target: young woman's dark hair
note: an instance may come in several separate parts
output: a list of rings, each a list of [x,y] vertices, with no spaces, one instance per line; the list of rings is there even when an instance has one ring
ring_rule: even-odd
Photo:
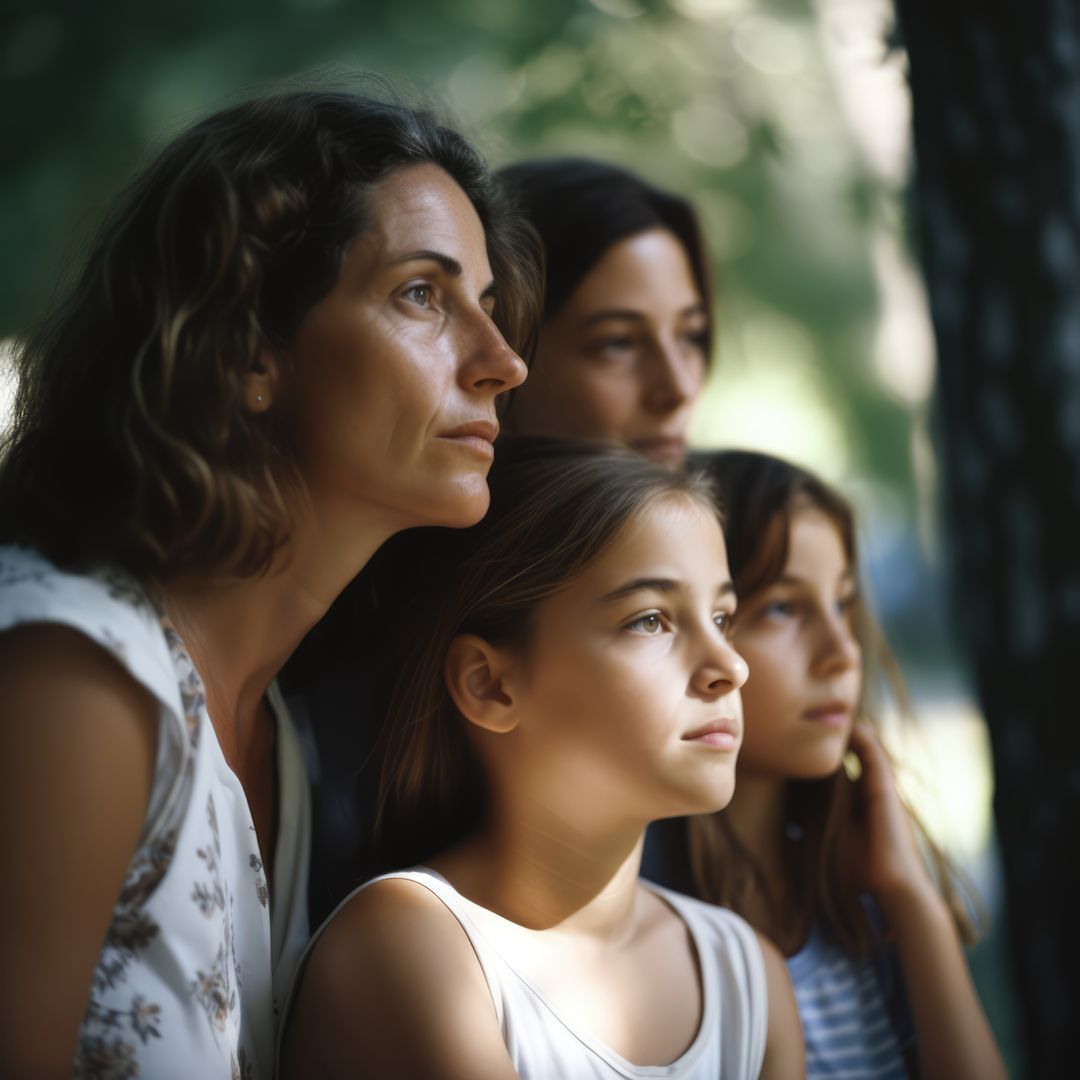
[[[859,578],[854,512],[846,499],[811,473],[777,457],[749,451],[721,451],[692,455],[691,467],[703,470],[715,485],[724,514],[729,563],[741,607],[747,606],[785,572],[793,516],[810,506],[824,514],[837,530],[852,576]],[[786,819],[801,839],[785,846],[786,903],[793,905],[805,928],[819,920],[829,937],[858,959],[870,950],[875,936],[842,859],[845,833],[852,829],[854,788],[843,769],[821,780],[788,780],[786,787]],[[771,897],[760,868],[738,840],[723,813],[687,819],[690,867],[697,895],[740,912],[750,885]],[[861,649],[864,672],[858,715],[875,724],[880,711],[875,700],[884,683],[905,716],[911,712],[900,671],[882,634],[860,594],[854,594],[851,612],[853,634]],[[974,940],[974,930],[956,872],[910,809],[909,813],[931,861],[937,882],[965,941]]]
[[[263,569],[290,530],[285,494],[296,482],[293,420],[287,407],[259,416],[241,407],[241,378],[269,350],[287,365],[288,343],[304,316],[335,284],[348,245],[366,228],[368,189],[397,168],[431,162],[446,171],[468,196],[484,227],[497,290],[495,320],[514,349],[528,352],[539,312],[539,255],[530,231],[508,208],[472,146],[429,112],[334,89],[280,92],[220,111],[175,138],[131,185],[93,243],[83,271],[65,302],[22,342],[15,357],[20,386],[0,474],[0,541],[31,544],[60,566],[107,560],[150,582],[215,568],[243,575]]]
[[[394,628],[390,652],[394,683],[381,741],[377,821],[383,866],[403,866],[424,859],[460,838],[481,822],[486,799],[484,775],[445,683],[443,666],[451,640],[461,634],[474,633],[494,645],[526,646],[536,606],[547,597],[571,585],[634,517],[657,499],[673,496],[688,497],[713,510],[712,490],[704,479],[662,468],[630,452],[567,440],[533,437],[501,442],[489,480],[492,505],[481,523],[467,530],[424,529],[404,534],[389,542],[376,563],[383,582],[378,605]]]
[[[557,314],[562,305],[607,250],[621,240],[657,227],[671,231],[684,249],[709,319],[704,344],[706,358],[712,356],[713,330],[711,277],[697,214],[686,199],[658,188],[619,166],[589,159],[569,157],[518,163],[503,168],[497,173],[543,241],[546,260],[546,284],[543,316],[545,321]]]

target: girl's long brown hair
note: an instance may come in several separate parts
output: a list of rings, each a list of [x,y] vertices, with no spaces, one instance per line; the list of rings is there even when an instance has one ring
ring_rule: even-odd
[[[656,500],[667,497],[688,498],[714,511],[712,492],[705,482],[660,467],[628,451],[563,440],[532,437],[499,443],[489,483],[492,503],[484,521],[468,530],[424,529],[392,539],[364,574],[374,579],[375,609],[383,612],[393,638],[387,656],[394,680],[380,744],[380,783],[376,819],[381,866],[413,864],[449,845],[482,822],[488,790],[482,770],[445,683],[444,664],[452,639],[469,632],[497,645],[527,646],[535,609],[547,597],[571,584],[637,515]]]
[[[774,924],[794,919],[801,932],[816,924],[850,956],[866,956],[876,938],[842,855],[857,814],[855,785],[842,770],[821,780],[789,780],[785,792],[785,820],[792,837],[784,844],[784,897],[775,897],[758,862],[738,839],[723,813],[687,818],[687,845],[693,884],[699,897],[751,917],[748,899],[755,891],[767,901]],[[837,527],[851,571],[858,577],[858,564],[853,510],[844,498],[812,474],[776,457],[747,451],[724,451],[693,456],[692,465],[705,471],[713,481],[723,508],[729,561],[740,605],[749,603],[781,576],[787,562],[791,520],[795,512],[810,505],[825,514]],[[876,724],[881,684],[885,684],[904,716],[911,713],[899,667],[860,595],[852,613],[854,632],[863,654],[861,717]],[[969,907],[975,903],[970,887],[929,836],[911,807],[906,807],[939,888],[966,943],[976,938]]]

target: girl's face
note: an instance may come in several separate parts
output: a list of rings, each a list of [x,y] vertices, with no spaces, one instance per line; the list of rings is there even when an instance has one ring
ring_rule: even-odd
[[[840,766],[848,741],[861,686],[861,650],[853,632],[852,615],[857,589],[840,533],[831,518],[810,505],[791,514],[788,559],[781,578],[741,604],[734,641],[753,673],[743,693],[746,716],[746,733],[739,765],[741,775],[756,775],[782,779],[809,779],[827,777]]]
[[[684,460],[691,408],[703,385],[706,368],[705,339],[709,323],[704,299],[698,291],[684,247],[669,230],[657,228],[634,235],[611,246],[552,318],[542,327],[529,385],[515,396],[512,417],[520,433],[618,441],[663,464],[678,465]]]
[[[336,286],[304,317],[291,345],[301,430],[301,466],[316,509],[360,508],[366,519],[396,529],[422,524],[471,525],[487,511],[487,478],[496,432],[495,397],[523,381],[526,367],[505,342],[492,320],[494,300],[484,229],[470,200],[446,172],[431,163],[397,169],[373,187],[368,197],[369,224],[347,251]]]
[[[688,497],[675,496],[656,501],[631,523],[573,584],[540,604],[522,660],[514,699],[517,715],[515,756],[508,781],[517,786],[526,770],[535,787],[576,820],[640,824],[666,816],[715,810],[727,804],[734,790],[734,764],[742,736],[740,688],[748,675],[746,665],[727,639],[735,604],[723,537],[714,515]]]

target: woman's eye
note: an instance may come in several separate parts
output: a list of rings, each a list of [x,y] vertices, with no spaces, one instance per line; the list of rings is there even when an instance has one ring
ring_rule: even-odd
[[[409,287],[404,294],[406,298],[421,307],[426,307],[430,306],[432,291],[431,287],[426,284],[418,284]]]
[[[705,328],[686,330],[680,335],[680,339],[684,347],[689,350],[695,350],[704,352],[706,347],[707,331]]]
[[[619,357],[629,354],[634,348],[634,341],[628,337],[611,336],[599,340],[593,343],[593,351],[600,356]]]
[[[735,617],[734,613],[721,611],[714,613],[713,618],[714,622],[724,637],[730,637],[734,630],[735,621]]]
[[[849,618],[853,615],[858,599],[858,593],[853,593],[837,600],[836,604],[838,613]]]
[[[649,635],[654,635],[659,633],[663,628],[663,621],[660,614],[654,612],[639,617],[627,625],[625,629],[638,633]]]

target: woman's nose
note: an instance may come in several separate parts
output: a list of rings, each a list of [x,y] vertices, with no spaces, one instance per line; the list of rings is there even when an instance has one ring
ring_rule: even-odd
[[[682,348],[677,341],[656,341],[649,364],[648,382],[645,391],[645,402],[650,411],[661,413],[672,412],[696,396],[702,386],[704,375],[704,360],[697,351]]]
[[[463,351],[466,358],[461,370],[463,384],[470,390],[487,390],[495,394],[510,390],[522,384],[529,373],[526,364],[507,342],[499,329],[486,313],[479,312],[469,326],[469,340],[465,342]]]

